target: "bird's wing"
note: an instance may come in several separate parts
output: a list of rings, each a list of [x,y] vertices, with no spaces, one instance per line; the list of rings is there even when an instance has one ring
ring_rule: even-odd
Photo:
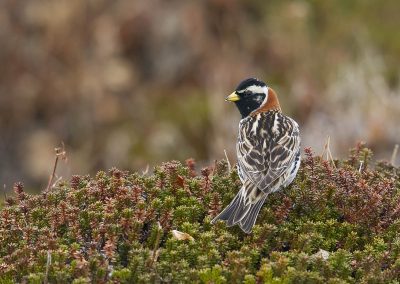
[[[273,119],[264,125],[262,120],[252,122],[250,125],[243,125],[239,132],[237,147],[238,165],[242,176],[256,186],[259,191],[256,198],[250,198],[251,203],[256,202],[263,193],[269,193],[270,187],[293,163],[300,148],[300,139],[298,126],[296,122],[290,118],[278,113]],[[262,124],[255,126],[254,123]],[[254,193],[249,193],[253,197]]]

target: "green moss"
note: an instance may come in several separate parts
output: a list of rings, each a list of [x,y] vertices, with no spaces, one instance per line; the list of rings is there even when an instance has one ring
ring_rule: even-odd
[[[349,158],[332,164],[312,155],[310,150],[306,149],[302,166],[297,177],[291,186],[270,196],[263,208],[252,233],[247,236],[236,227],[228,228],[221,222],[211,226],[210,220],[227,205],[241,186],[236,171],[228,172],[226,162],[220,161],[213,167],[202,169],[200,176],[193,173],[193,161],[189,168],[176,161],[165,163],[155,169],[152,175],[146,176],[112,169],[109,173],[100,172],[93,178],[86,176],[73,176],[69,185],[64,182],[47,192],[34,196],[24,193],[21,183],[15,186],[16,197],[6,200],[0,214],[0,283],[24,282],[29,283],[96,283],[101,282],[124,283],[358,283],[395,283],[400,276],[400,195],[399,170],[385,163],[378,163],[375,168],[371,167],[371,151],[359,145],[350,154]],[[178,240],[171,231],[177,230],[190,235]],[[364,164],[360,172],[360,160]]]

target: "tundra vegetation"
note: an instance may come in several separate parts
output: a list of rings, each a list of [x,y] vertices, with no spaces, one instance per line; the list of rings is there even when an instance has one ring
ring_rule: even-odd
[[[0,212],[0,283],[242,283],[399,283],[400,273],[400,194],[399,169],[386,162],[371,163],[372,151],[359,143],[344,160],[327,160],[306,148],[299,173],[292,185],[270,196],[263,207],[252,233],[246,235],[237,227],[228,228],[221,222],[211,226],[210,221],[234,196],[241,186],[235,167],[231,170],[228,161],[217,161],[210,167],[197,169],[194,160],[166,162],[155,168],[152,174],[131,173],[113,168],[108,172],[100,171],[94,176],[73,176],[70,181],[60,181],[37,195],[26,194],[22,183],[15,183],[13,197],[7,197]]]

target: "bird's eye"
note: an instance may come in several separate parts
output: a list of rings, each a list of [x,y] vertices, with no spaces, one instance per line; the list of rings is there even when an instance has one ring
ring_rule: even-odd
[[[253,93],[250,91],[246,90],[244,91],[242,96],[244,97],[248,97],[252,95]]]

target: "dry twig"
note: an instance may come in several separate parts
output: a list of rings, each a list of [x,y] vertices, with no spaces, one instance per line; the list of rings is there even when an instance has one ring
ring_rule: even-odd
[[[398,151],[399,145],[400,144],[395,144],[392,154],[390,162],[392,166],[395,166],[395,163]]]
[[[231,172],[231,165],[229,160],[228,157],[226,150],[224,148],[224,152],[228,167],[228,171]]]
[[[44,283],[45,284],[49,283],[48,282],[48,278],[49,270],[51,263],[52,259],[51,258],[51,253],[49,249],[47,252],[47,255],[46,269]]]
[[[364,161],[360,161],[360,165],[358,170],[361,174],[362,168],[363,170]]]
[[[326,160],[332,163],[333,167],[336,168],[332,154],[330,148],[330,136],[328,135],[325,143],[323,153],[322,151],[321,157],[323,160],[324,156],[325,154],[326,156]]]
[[[145,169],[145,170],[142,171],[142,174],[143,176],[148,174],[149,170],[149,165],[148,163]]]
[[[4,200],[7,200],[6,185],[5,183],[3,186],[3,190]]]
[[[56,171],[59,159],[61,158],[62,160],[66,161],[67,159],[64,142],[60,143],[62,144],[61,147],[57,147],[55,148],[55,152],[56,156],[52,174],[50,175],[47,187],[46,186],[46,191],[47,191],[51,190],[49,189],[55,186],[55,184],[53,184],[53,181],[56,175]]]
[[[157,222],[157,234],[153,250],[152,256],[150,262],[150,267],[153,267],[154,263],[156,262],[159,255],[159,248],[161,237],[162,232],[162,228],[160,222]]]

